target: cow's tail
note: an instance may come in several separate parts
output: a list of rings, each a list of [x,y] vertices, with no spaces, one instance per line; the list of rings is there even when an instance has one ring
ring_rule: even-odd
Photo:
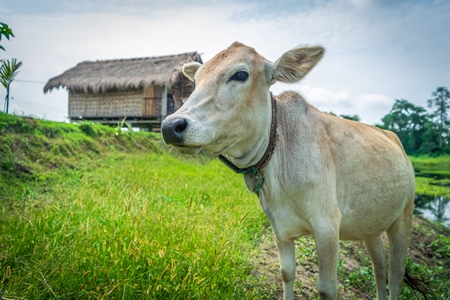
[[[412,276],[408,273],[406,269],[405,270],[404,282],[413,290],[421,294],[425,300],[428,300],[435,299],[435,295],[434,294],[431,290],[428,282],[420,278]]]

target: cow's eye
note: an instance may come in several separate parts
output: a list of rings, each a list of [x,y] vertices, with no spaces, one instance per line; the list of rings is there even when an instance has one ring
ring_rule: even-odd
[[[236,81],[243,82],[247,80],[249,75],[246,71],[238,71],[232,76],[231,76],[229,80],[232,81]]]

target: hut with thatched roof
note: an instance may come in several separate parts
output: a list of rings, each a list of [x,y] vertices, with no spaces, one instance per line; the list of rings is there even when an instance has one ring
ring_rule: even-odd
[[[69,96],[68,107],[70,121],[88,120],[105,124],[116,124],[126,118],[127,122],[133,126],[144,128],[159,127],[161,120],[178,109],[189,96],[193,90],[193,86],[181,71],[182,65],[187,62],[196,61],[202,63],[200,55],[196,52],[174,55],[154,57],[82,62],[60,75],[50,79],[43,88],[45,93],[55,88],[65,87],[68,91]]]

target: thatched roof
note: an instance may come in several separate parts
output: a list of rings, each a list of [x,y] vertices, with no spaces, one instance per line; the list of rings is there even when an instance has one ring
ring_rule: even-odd
[[[156,85],[166,85],[171,86],[179,81],[182,77],[181,69],[183,64],[187,62],[194,61],[202,62],[200,55],[196,52],[191,52],[175,55],[141,58],[82,62],[60,75],[50,79],[44,87],[44,94],[54,88],[65,87],[70,91],[99,93],[99,92],[135,89],[140,89],[152,83]]]

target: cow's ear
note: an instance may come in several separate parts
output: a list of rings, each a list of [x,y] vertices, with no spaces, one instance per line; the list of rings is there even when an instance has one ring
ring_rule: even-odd
[[[188,62],[183,65],[182,70],[183,74],[189,79],[193,82],[195,77],[195,74],[200,66],[201,66],[201,64],[197,62]]]
[[[320,60],[324,56],[325,48],[318,46],[309,46],[307,47],[301,47],[295,48],[285,53],[275,62],[271,66],[270,79],[272,84],[278,81],[289,83],[293,83],[297,82],[305,76]]]

